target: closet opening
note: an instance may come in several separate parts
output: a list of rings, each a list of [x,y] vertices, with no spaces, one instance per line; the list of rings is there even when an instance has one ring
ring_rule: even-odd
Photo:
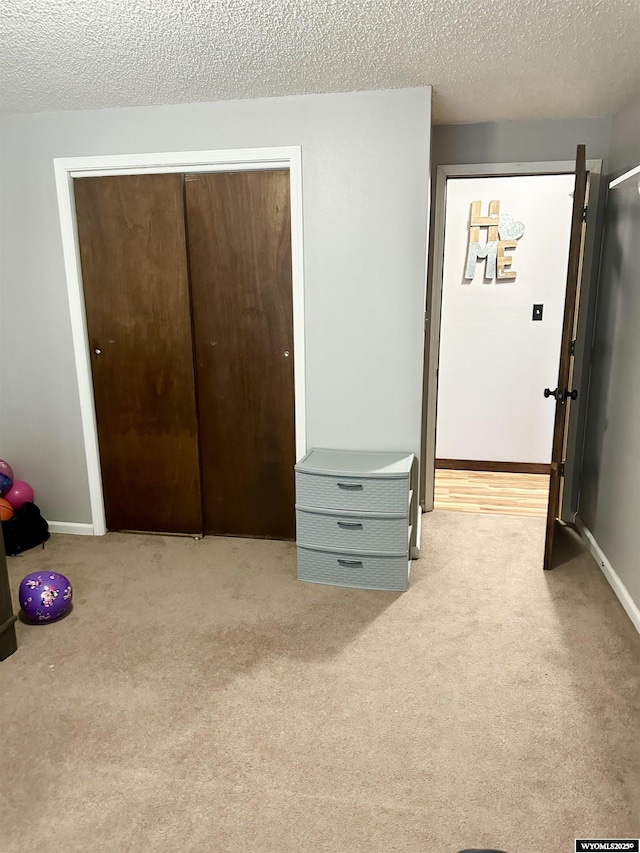
[[[304,322],[302,267],[302,213],[300,152],[299,148],[252,151],[147,156],[129,164],[97,162],[100,158],[55,161],[78,375],[83,405],[83,426],[92,502],[94,534],[109,530],[287,539],[295,538],[294,464],[305,452]]]

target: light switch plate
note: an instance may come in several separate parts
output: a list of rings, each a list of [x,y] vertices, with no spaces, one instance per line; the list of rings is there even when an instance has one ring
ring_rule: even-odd
[[[534,304],[533,309],[532,320],[536,321],[537,320],[542,320],[543,316],[543,304]]]

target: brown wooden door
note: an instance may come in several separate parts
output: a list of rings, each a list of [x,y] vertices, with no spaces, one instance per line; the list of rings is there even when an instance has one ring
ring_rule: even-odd
[[[107,527],[111,529],[201,534],[202,518],[193,356],[184,219],[183,176],[175,174],[80,178],[74,185]]]
[[[257,171],[251,172],[186,175],[185,190],[195,344],[205,531],[217,534],[292,539],[295,534],[294,466],[295,462],[292,291],[289,171]]]
[[[576,307],[580,289],[585,227],[583,222],[587,191],[586,150],[584,144],[577,148],[574,193],[567,279],[558,376],[555,390],[545,389],[545,395],[555,400],[555,417],[552,449],[550,485],[543,568],[547,570],[551,569],[554,534],[559,517],[564,471],[564,459],[569,408],[573,397],[579,392],[571,386],[573,374],[572,342],[574,338],[576,318]]]

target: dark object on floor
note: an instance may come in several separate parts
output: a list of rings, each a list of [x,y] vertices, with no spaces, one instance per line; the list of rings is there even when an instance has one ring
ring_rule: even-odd
[[[14,556],[39,545],[43,545],[50,537],[47,521],[42,516],[39,509],[34,503],[26,502],[21,508],[16,510],[13,518],[1,523],[4,539],[5,551],[8,556]]]
[[[495,849],[483,848],[469,848],[458,852],[461,853],[506,853],[506,851],[499,850]]]
[[[0,530],[0,661],[4,660],[17,650],[17,642],[15,628],[16,617],[13,612],[9,581],[3,543],[3,536]]]

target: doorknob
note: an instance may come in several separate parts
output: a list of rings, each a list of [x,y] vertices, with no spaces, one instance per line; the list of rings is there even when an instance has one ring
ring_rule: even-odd
[[[553,397],[559,402],[563,402],[567,399],[576,400],[578,397],[578,392],[576,388],[570,391],[566,388],[563,392],[558,388],[554,389],[553,391],[548,388],[544,388],[544,398]]]

